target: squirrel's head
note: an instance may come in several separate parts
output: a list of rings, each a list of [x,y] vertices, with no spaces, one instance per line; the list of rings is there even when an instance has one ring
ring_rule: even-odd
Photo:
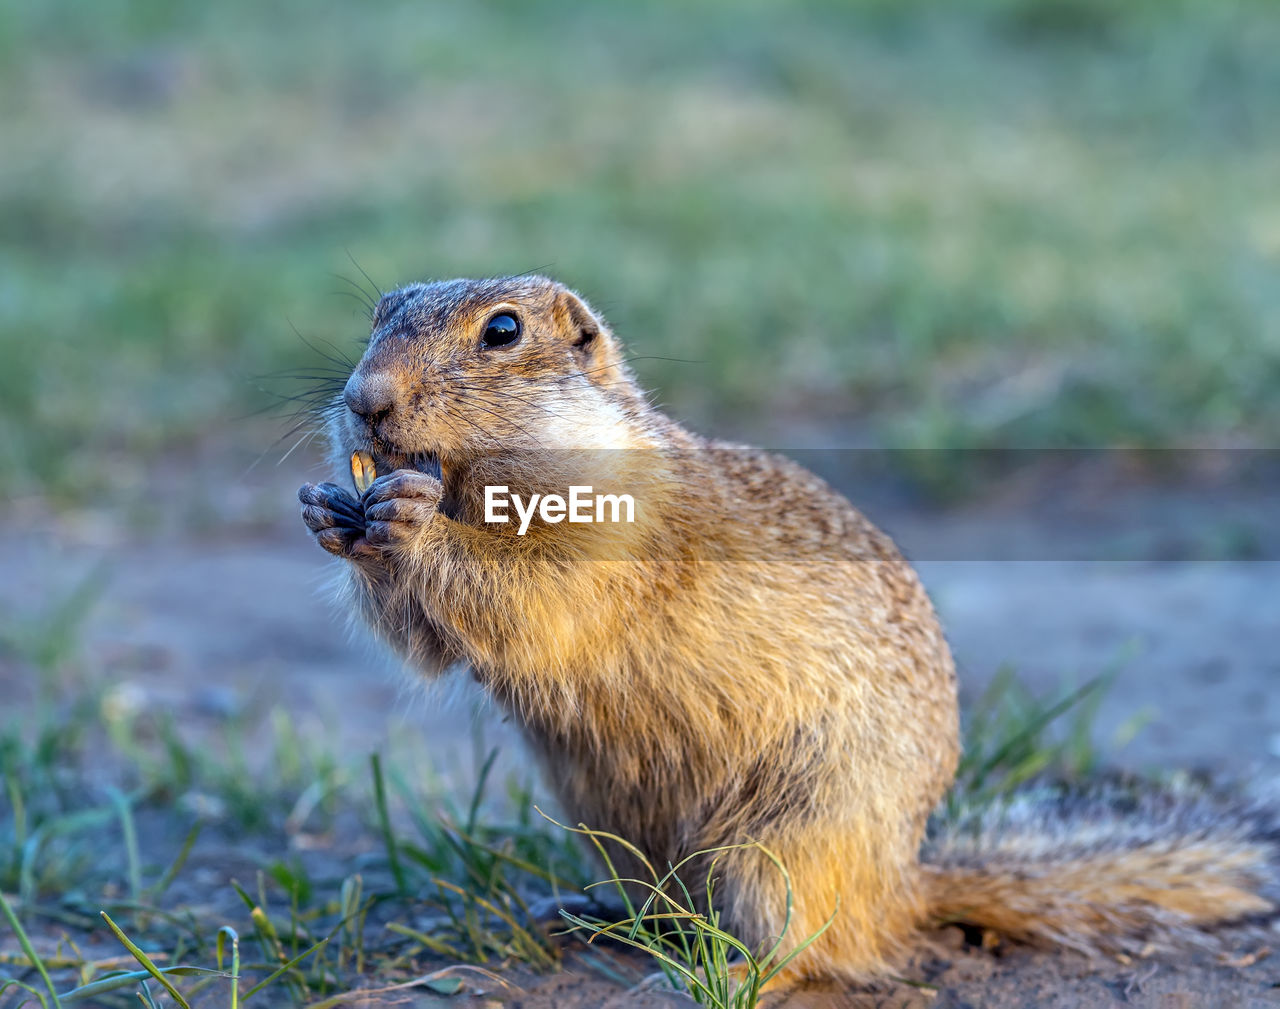
[[[384,294],[374,313],[369,345],[346,384],[335,418],[336,448],[346,453],[361,449],[371,452],[381,472],[408,467],[438,471],[440,461],[515,451],[627,447],[631,442],[629,418],[645,403],[624,364],[620,347],[602,320],[583,300],[559,283],[538,275],[478,280],[463,279],[412,285]]]

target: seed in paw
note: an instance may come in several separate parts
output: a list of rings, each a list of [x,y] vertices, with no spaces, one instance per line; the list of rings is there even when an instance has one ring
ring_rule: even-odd
[[[358,450],[352,453],[350,460],[350,466],[354,484],[358,494],[363,495],[368,488],[377,477],[376,467],[372,455],[366,451]]]

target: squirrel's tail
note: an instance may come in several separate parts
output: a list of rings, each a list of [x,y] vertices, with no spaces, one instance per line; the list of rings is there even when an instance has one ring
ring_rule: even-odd
[[[1033,789],[1007,797],[986,808],[965,813],[936,828],[923,853],[927,905],[934,919],[986,928],[1017,941],[1066,946],[1085,952],[1167,949],[1208,943],[1213,925],[1271,918],[1280,914],[1280,806],[1259,798],[1216,792],[1202,786],[1159,786],[1114,783],[1082,793],[1064,789]]]

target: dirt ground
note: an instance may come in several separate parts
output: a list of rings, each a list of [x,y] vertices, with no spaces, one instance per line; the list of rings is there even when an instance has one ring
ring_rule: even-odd
[[[1003,663],[1012,664],[1028,684],[1050,691],[1123,663],[1099,716],[1100,745],[1141,711],[1150,722],[1114,759],[1128,768],[1208,768],[1239,776],[1275,776],[1280,769],[1280,654],[1276,651],[1280,584],[1274,487],[1183,491],[1133,486],[1088,499],[1059,490],[1030,501],[1018,493],[942,512],[874,494],[864,508],[915,557],[939,608],[961,667],[964,696],[971,699]],[[423,735],[442,758],[468,750],[475,721],[519,763],[519,740],[465,688],[450,704],[410,686],[394,665],[336,617],[325,596],[330,560],[309,543],[296,517],[291,495],[308,467],[288,465],[238,474],[211,517],[200,480],[185,481],[166,504],[166,515],[126,527],[109,515],[88,511],[51,518],[19,503],[0,541],[0,604],[13,615],[34,611],[101,565],[107,586],[88,623],[85,640],[112,673],[178,713],[268,704],[288,708],[297,726],[341,751],[363,754],[405,729]],[[800,992],[774,1002],[779,1006],[1007,1007],[1020,1006],[1259,1006],[1280,1004],[1280,956],[1265,955],[1280,933],[1232,937],[1226,964],[1215,954],[1122,963],[1016,949],[985,951],[967,946],[959,930],[947,930],[904,974],[927,988],[903,984],[879,993]],[[689,1005],[671,993],[627,994],[589,970],[571,970],[551,978],[516,978],[524,992],[487,991],[471,1002],[519,1007]],[[1252,559],[1213,556],[1204,538],[1227,523],[1249,529]],[[1127,548],[1109,561],[1107,544],[1132,543],[1132,530],[1164,543],[1159,550]],[[398,992],[419,1005],[468,1003]]]

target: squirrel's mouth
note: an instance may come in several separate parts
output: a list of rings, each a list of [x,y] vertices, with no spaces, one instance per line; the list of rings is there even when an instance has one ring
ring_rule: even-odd
[[[441,465],[438,457],[435,453],[427,452],[381,455],[375,451],[373,455],[380,472],[391,472],[397,469],[413,469],[431,475],[438,479],[441,475]]]
[[[438,455],[433,452],[405,452],[384,444],[374,444],[362,451],[370,457],[376,472],[367,478],[367,482],[397,470],[412,469],[441,479],[442,471]]]

